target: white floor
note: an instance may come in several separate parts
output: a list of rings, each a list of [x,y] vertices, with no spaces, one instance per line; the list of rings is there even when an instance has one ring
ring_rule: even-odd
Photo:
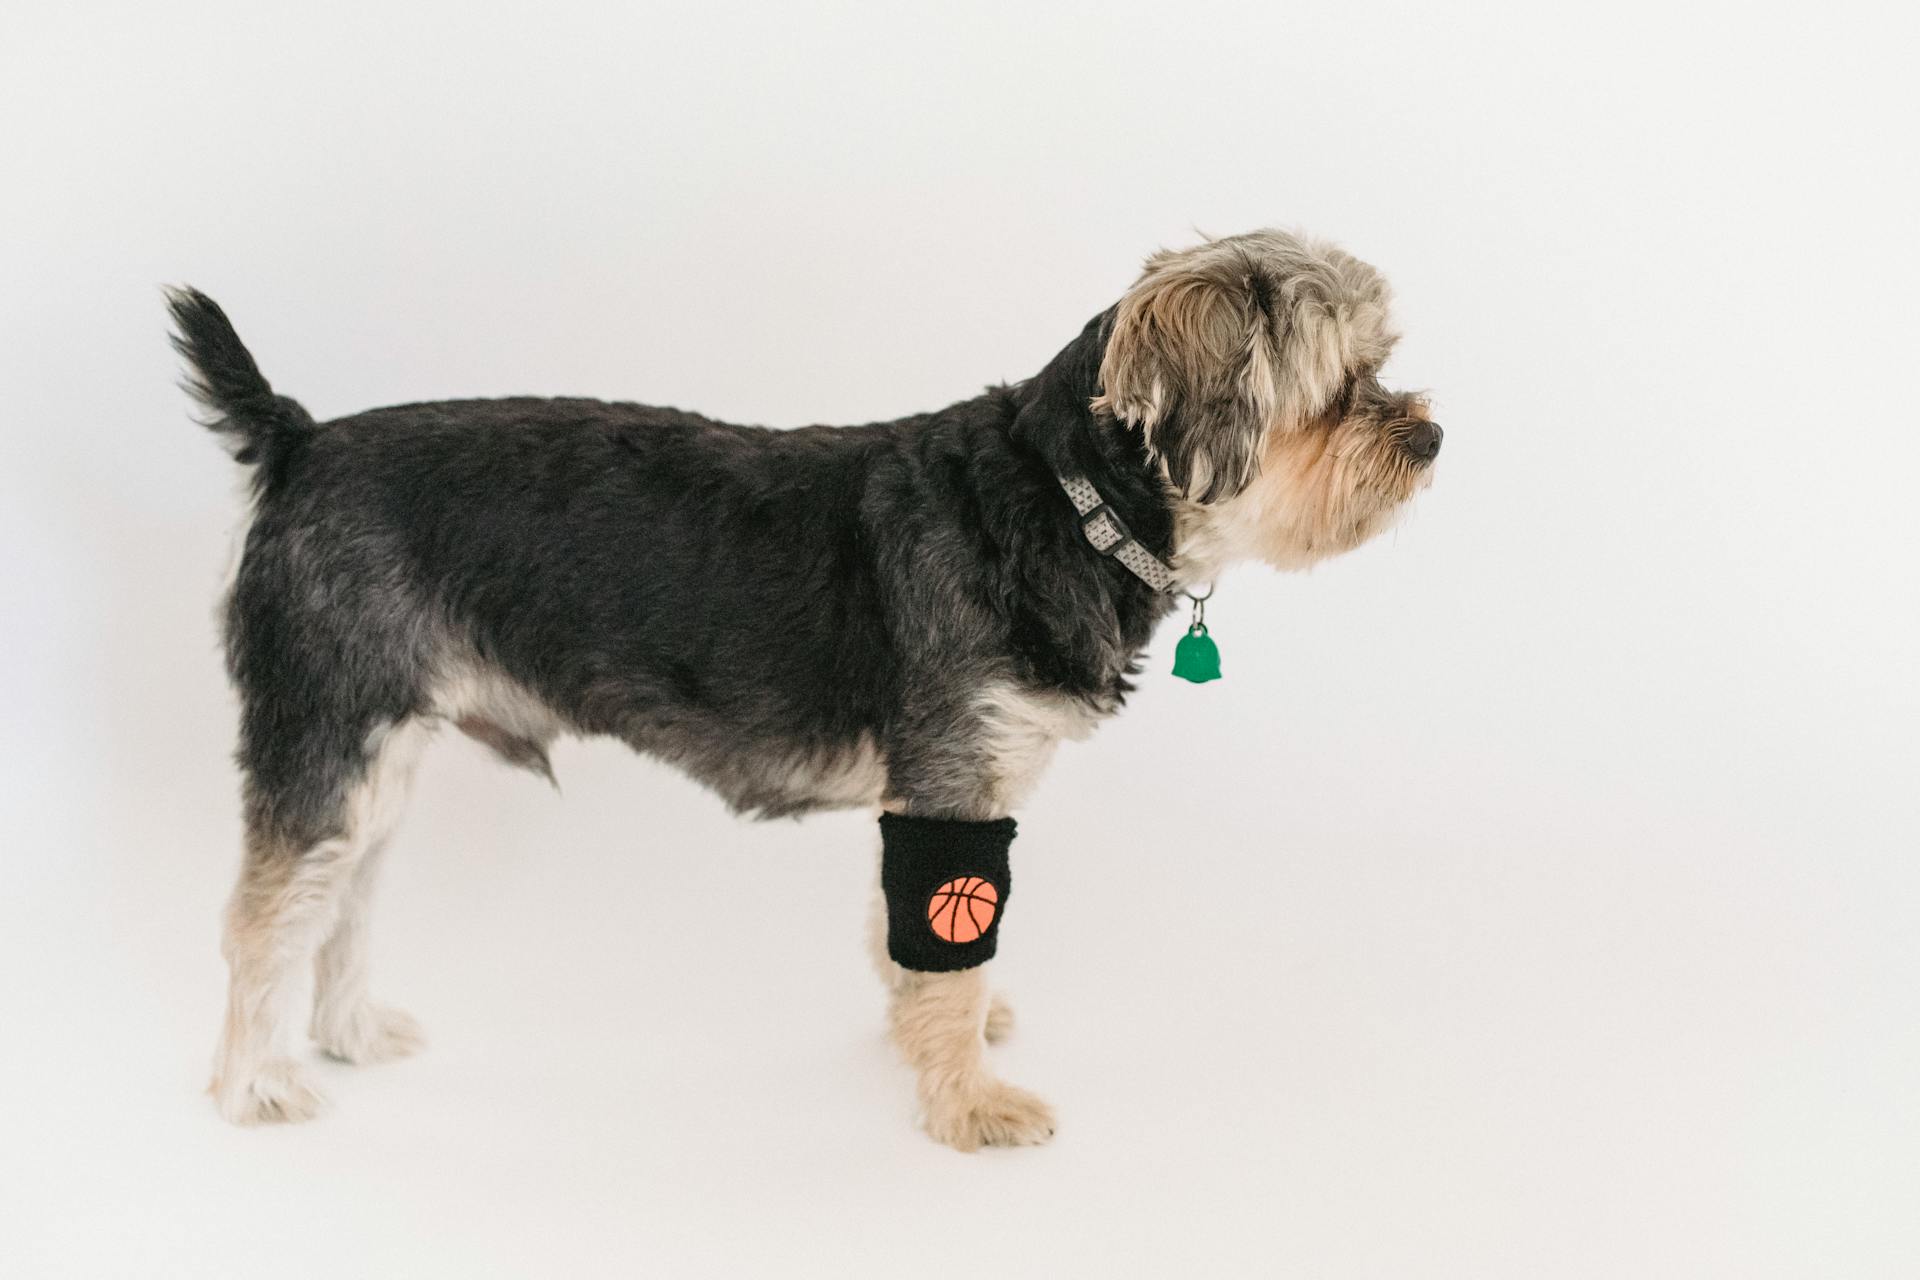
[[[233,857],[228,782],[211,724],[195,752],[123,771],[108,815],[145,811],[152,828],[25,887],[7,937],[0,1273],[11,1276],[426,1275],[940,1275],[1899,1276],[1920,1265],[1912,1208],[1920,1170],[1910,897],[1869,901],[1839,865],[1754,841],[1731,874],[1616,805],[1514,805],[1531,829],[1499,831],[1504,780],[1460,775],[1366,779],[1356,747],[1293,739],[1224,708],[1229,682],[1195,690],[1154,675],[1136,710],[1063,758],[1021,833],[1000,976],[1022,1019],[1003,1071],[1057,1103],[1063,1127],[1050,1148],[959,1156],[913,1129],[909,1076],[891,1059],[860,941],[872,834],[859,814],[768,825],[738,824],[687,782],[607,746],[562,747],[563,799],[456,738],[430,754],[380,908],[378,989],[422,1018],[434,1042],[422,1058],[383,1068],[315,1064],[336,1105],[308,1127],[245,1131],[224,1127],[199,1091],[221,1001],[214,923]],[[1259,747],[1275,764],[1271,793],[1205,791],[1209,756]],[[1421,816],[1460,787],[1473,798],[1436,827]],[[161,699],[218,701],[216,674]],[[1143,759],[1163,784],[1113,777]]]

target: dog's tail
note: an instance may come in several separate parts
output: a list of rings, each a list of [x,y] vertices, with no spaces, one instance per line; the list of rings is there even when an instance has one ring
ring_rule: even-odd
[[[267,464],[287,446],[314,430],[313,418],[295,400],[275,394],[219,305],[195,288],[183,287],[165,291],[175,328],[171,344],[187,360],[190,371],[183,388],[214,415],[203,423],[221,437],[235,458],[243,464]]]

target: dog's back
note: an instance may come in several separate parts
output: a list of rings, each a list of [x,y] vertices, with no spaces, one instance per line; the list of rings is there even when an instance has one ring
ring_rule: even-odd
[[[241,755],[254,817],[302,844],[322,837],[365,761],[368,735],[423,715],[452,721],[514,762],[545,770],[545,742],[560,731],[612,735],[682,766],[744,811],[791,812],[823,803],[819,773],[850,770],[861,776],[826,790],[825,803],[873,801],[872,738],[892,674],[862,510],[877,461],[908,448],[897,427],[768,429],[727,425],[675,410],[580,399],[510,399],[425,403],[378,409],[318,425],[292,400],[275,395],[217,306],[202,294],[180,292],[172,303],[198,397],[219,416],[209,424],[254,471],[255,510],[226,614],[230,668],[244,704]]]

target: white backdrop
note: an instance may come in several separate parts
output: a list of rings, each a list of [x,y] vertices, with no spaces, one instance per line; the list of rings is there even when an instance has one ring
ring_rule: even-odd
[[[1190,4],[325,6],[295,17],[258,4],[13,4],[0,45],[0,331],[4,878],[0,883],[0,1272],[9,1275],[1074,1275],[1887,1277],[1920,1274],[1920,892],[1911,367],[1919,344],[1912,19],[1818,8]],[[1405,340],[1389,373],[1433,392],[1448,436],[1436,483],[1398,533],[1304,577],[1241,570],[1210,606],[1228,678],[1201,688],[1170,680],[1172,625],[1129,712],[1063,756],[1022,819],[1019,896],[998,969],[1023,1018],[1003,1070],[1057,1103],[1064,1128],[1051,1148],[960,1157],[916,1135],[860,943],[873,836],[864,815],[745,826],[681,777],[601,743],[558,750],[564,800],[459,740],[431,753],[379,907],[376,987],[425,1023],[433,1048],[402,1066],[321,1070],[336,1109],[300,1130],[231,1131],[200,1093],[222,1001],[216,918],[238,856],[231,716],[211,615],[236,511],[231,467],[176,393],[157,285],[186,280],[224,302],[275,384],[323,417],[405,399],[528,392],[640,399],[777,425],[895,417],[1033,373],[1162,246],[1268,223],[1328,233],[1394,279]]]

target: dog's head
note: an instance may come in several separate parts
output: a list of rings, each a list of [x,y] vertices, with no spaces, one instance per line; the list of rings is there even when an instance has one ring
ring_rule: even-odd
[[[1270,230],[1206,242],[1194,249],[1156,254],[1114,311],[1092,407],[1134,427],[1179,497],[1178,557],[1203,570],[1245,555],[1293,569],[1356,546],[1387,526],[1404,503],[1430,482],[1442,435],[1422,397],[1385,390],[1377,375],[1397,339],[1389,324],[1389,287],[1375,268],[1324,242]]]

